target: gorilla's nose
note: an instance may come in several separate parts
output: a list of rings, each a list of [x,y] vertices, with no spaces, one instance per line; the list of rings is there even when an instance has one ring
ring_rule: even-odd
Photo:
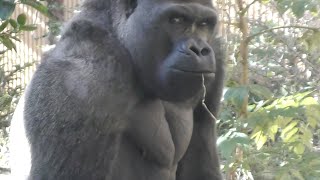
[[[187,53],[191,54],[195,54],[195,55],[200,57],[203,56],[207,56],[211,54],[212,52],[212,50],[210,46],[206,43],[202,41],[200,41],[196,42],[195,40],[191,39],[186,42],[187,49],[185,50],[189,51]]]

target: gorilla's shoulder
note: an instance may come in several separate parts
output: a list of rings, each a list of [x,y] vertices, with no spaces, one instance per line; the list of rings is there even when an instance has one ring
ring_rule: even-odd
[[[63,33],[62,34],[62,40],[66,38],[70,38],[81,41],[89,40],[98,41],[105,39],[109,39],[113,37],[111,33],[108,29],[107,27],[103,27],[103,25],[97,23],[93,23],[93,21],[88,19],[82,18],[76,18],[68,24],[66,26]]]

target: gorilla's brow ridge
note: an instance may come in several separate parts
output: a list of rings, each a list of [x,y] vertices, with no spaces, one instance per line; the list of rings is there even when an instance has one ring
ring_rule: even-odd
[[[188,6],[180,4],[174,4],[164,10],[165,11],[160,14],[163,14],[171,16],[182,16],[192,20],[199,19],[217,19],[217,13],[215,9],[209,8],[202,5],[194,4],[196,5]]]

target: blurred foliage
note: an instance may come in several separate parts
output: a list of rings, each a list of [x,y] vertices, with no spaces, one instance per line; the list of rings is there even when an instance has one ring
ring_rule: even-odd
[[[223,169],[226,173],[235,172],[237,179],[272,179],[287,180],[291,179],[306,180],[313,180],[320,179],[320,150],[319,145],[320,129],[320,103],[319,99],[320,93],[320,18],[319,13],[320,1],[316,0],[264,0],[260,1],[256,0],[247,5],[246,10],[251,9],[255,3],[268,10],[266,14],[273,12],[278,15],[278,21],[268,18],[263,18],[263,12],[256,17],[249,17],[248,22],[250,34],[248,39],[249,43],[249,85],[241,85],[241,80],[239,46],[242,39],[237,26],[227,32],[228,52],[229,57],[227,62],[228,72],[227,88],[224,97],[222,110],[218,124],[219,133],[218,144],[222,158]],[[249,97],[246,116],[241,115],[241,109],[247,97]],[[237,19],[229,18],[226,24],[227,28],[238,24]]]

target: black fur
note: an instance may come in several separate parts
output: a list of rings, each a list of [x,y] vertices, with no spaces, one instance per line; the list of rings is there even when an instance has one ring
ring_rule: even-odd
[[[223,63],[223,50],[220,40],[215,37],[216,22],[217,18],[216,11],[209,0],[87,0],[84,4],[82,12],[73,18],[67,26],[60,41],[53,50],[45,55],[23,97],[12,122],[11,138],[13,163],[12,170],[14,178],[34,180],[181,180],[220,180],[219,162],[216,148],[215,121],[203,107],[201,103],[204,90],[202,86],[202,75],[204,76],[206,89],[206,103],[211,112],[216,116],[218,111],[223,85],[224,70]]]

